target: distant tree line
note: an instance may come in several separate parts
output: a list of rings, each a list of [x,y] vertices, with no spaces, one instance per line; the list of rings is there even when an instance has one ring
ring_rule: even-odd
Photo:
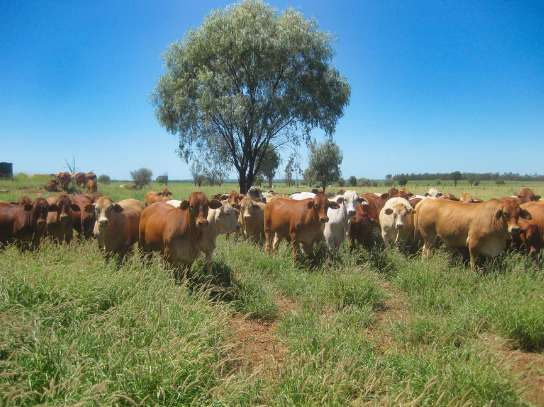
[[[544,181],[544,175],[534,174],[527,174],[523,175],[516,173],[509,172],[500,174],[499,172],[491,173],[468,173],[470,172],[461,173],[461,177],[457,178],[459,171],[448,173],[423,173],[417,174],[413,173],[407,174],[399,174],[394,176],[395,179],[406,177],[411,181],[434,181],[438,179],[445,181],[455,181],[455,177],[459,180],[466,180],[477,179],[483,181],[495,181],[499,180],[506,181]]]

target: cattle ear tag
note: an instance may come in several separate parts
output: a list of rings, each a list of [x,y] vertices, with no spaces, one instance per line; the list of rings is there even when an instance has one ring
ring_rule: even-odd
[[[189,206],[189,201],[187,200],[183,200],[180,205],[179,208],[183,210],[187,210]]]

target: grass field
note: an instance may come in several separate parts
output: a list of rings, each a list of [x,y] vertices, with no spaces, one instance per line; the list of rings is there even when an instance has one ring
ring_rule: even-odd
[[[317,263],[293,265],[290,249],[284,244],[277,255],[266,254],[260,245],[220,237],[214,259],[212,276],[206,276],[203,260],[194,265],[192,278],[179,285],[173,284],[171,269],[158,255],[148,262],[136,254],[124,262],[106,261],[93,241],[78,241],[59,247],[45,241],[39,251],[22,253],[12,246],[0,251],[0,406],[64,405],[201,406],[436,406],[544,406],[544,280],[541,257],[534,260],[518,253],[502,254],[478,274],[461,265],[440,249],[431,259],[408,258],[379,244],[371,251],[360,248],[351,254],[345,245],[334,261],[328,260],[324,244],[316,245]],[[444,182],[440,189],[457,195],[465,191],[483,199],[505,196],[528,186],[541,195],[544,184],[531,183],[481,184],[475,189],[460,181],[457,188]],[[46,181],[28,179],[23,181],[0,181],[0,200],[8,201],[22,196],[49,196],[38,188]],[[117,201],[131,196],[142,200],[146,191],[128,191],[113,183],[98,190]],[[181,200],[195,189],[192,184],[172,183],[167,186]],[[208,195],[237,188],[234,184],[200,189]],[[424,193],[431,185],[410,183],[406,186],[413,192]],[[296,189],[277,186],[276,192],[292,192]],[[355,188],[360,192],[385,190],[381,188]]]

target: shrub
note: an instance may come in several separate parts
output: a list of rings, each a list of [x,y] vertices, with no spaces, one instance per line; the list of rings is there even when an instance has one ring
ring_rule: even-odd
[[[98,177],[98,182],[101,183],[106,184],[110,184],[111,182],[111,178],[107,175],[103,174]]]
[[[140,189],[147,185],[149,185],[151,181],[152,176],[152,172],[150,169],[146,168],[142,168],[140,169],[135,171],[131,171],[131,176],[137,188]]]

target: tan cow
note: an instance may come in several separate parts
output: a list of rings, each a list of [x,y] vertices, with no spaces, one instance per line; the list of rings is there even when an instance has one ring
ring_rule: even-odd
[[[148,206],[156,202],[166,202],[170,200],[171,200],[172,193],[166,188],[159,192],[157,191],[151,191],[147,192],[144,199],[145,201],[145,206]]]
[[[328,221],[327,210],[330,208],[335,209],[339,209],[340,205],[336,202],[329,201],[324,194],[318,192],[313,199],[296,200],[287,198],[275,197],[266,205],[264,213],[265,245],[266,251],[272,249],[276,251],[280,241],[283,238],[292,243],[293,257],[295,261],[299,251],[299,244],[303,244],[303,249],[307,256],[312,256],[313,245],[323,237],[324,224]]]
[[[519,218],[530,220],[532,215],[526,210],[521,208],[517,198],[503,198],[499,200],[495,199],[475,205],[467,204],[460,202],[438,199],[425,199],[416,206],[416,227],[424,242],[423,254],[426,258],[434,246],[436,239],[440,238],[448,249],[458,252],[462,255],[463,260],[467,260],[467,248],[470,259],[471,269],[476,269],[476,261],[479,256],[495,257],[506,248],[506,244],[512,235],[519,234],[521,230],[517,222]]]
[[[385,204],[384,208],[380,211],[379,220],[381,226],[383,242],[387,245],[396,245],[401,250],[410,245],[412,241],[414,229],[414,210],[407,199],[399,197],[395,197],[388,200]]]
[[[245,241],[246,239],[252,239],[257,243],[261,237],[265,238],[264,229],[264,212],[266,204],[254,201],[247,196],[240,201],[240,210],[239,221],[241,225],[241,230]]]
[[[96,219],[93,232],[97,240],[99,247],[107,258],[119,252],[124,257],[133,247],[134,243],[138,241],[138,230],[139,222],[144,206],[141,202],[135,199],[125,199],[115,204],[110,198],[105,197],[101,197],[93,204],[89,204],[85,206],[84,211],[89,212],[94,211]]]
[[[180,271],[189,272],[202,247],[203,231],[209,226],[208,215],[209,209],[218,209],[223,205],[217,200],[209,201],[203,192],[193,192],[188,199],[182,201],[178,208],[163,202],[158,202],[146,207],[141,216],[139,231],[139,245],[146,254],[155,251],[162,253],[168,262],[175,267],[174,277],[177,282],[181,277]]]

